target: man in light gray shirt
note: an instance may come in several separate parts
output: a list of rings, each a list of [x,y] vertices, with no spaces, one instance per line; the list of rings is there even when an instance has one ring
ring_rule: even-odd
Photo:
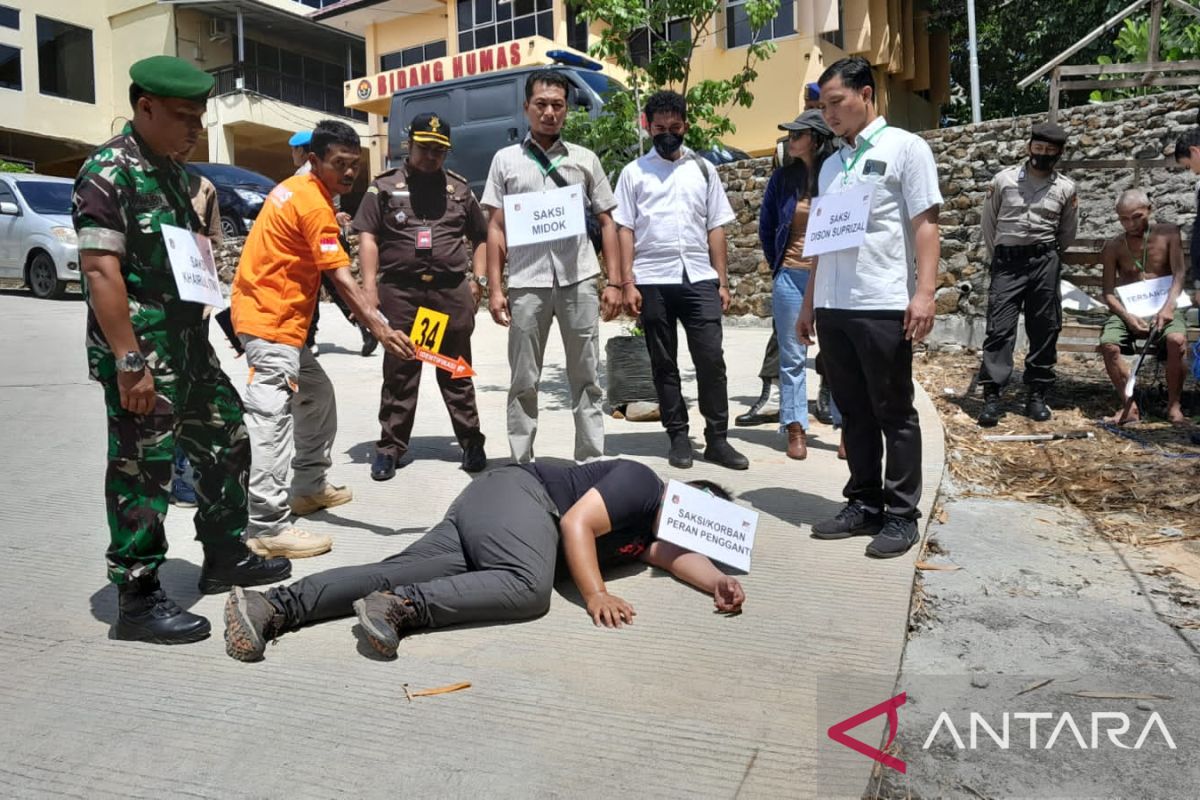
[[[513,460],[522,464],[533,460],[538,413],[538,389],[551,319],[557,319],[565,350],[567,374],[576,429],[574,459],[582,463],[604,454],[604,426],[597,372],[599,367],[599,316],[612,320],[621,308],[620,261],[616,231],[610,212],[617,205],[597,155],[590,150],[562,141],[560,134],[567,113],[568,79],[560,72],[547,69],[533,72],[527,81],[524,107],[531,127],[523,142],[500,150],[493,159],[481,203],[489,215],[486,286],[489,290],[489,309],[496,323],[509,328],[508,353],[511,375],[507,409],[508,437]],[[569,185],[584,186],[583,204],[599,226],[608,284],[598,298],[595,279],[600,271],[596,253],[586,234],[509,247],[506,231],[504,197],[550,191]],[[507,264],[508,296],[502,288],[502,269]]]

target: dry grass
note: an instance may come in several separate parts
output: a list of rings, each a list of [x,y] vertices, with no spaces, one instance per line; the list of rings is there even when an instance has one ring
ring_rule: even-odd
[[[971,494],[1072,505],[1086,515],[1104,536],[1138,546],[1200,538],[1200,448],[1189,441],[1195,426],[1177,427],[1154,419],[1125,429],[1141,443],[1106,430],[1096,422],[1118,410],[1118,398],[1098,360],[1061,359],[1058,385],[1048,398],[1055,413],[1051,423],[1034,423],[1020,413],[1023,395],[1016,386],[1004,394],[1008,413],[996,428],[985,431],[974,422],[983,405],[980,393],[964,396],[979,363],[978,355],[933,353],[917,356],[913,371],[938,408],[946,431],[947,463],[953,477]],[[985,443],[982,435],[1081,431],[1093,431],[1095,439],[1042,442]]]

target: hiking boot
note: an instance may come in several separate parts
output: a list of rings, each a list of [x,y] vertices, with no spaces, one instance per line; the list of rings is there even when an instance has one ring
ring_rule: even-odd
[[[786,429],[788,440],[786,451],[787,457],[796,460],[804,460],[807,456],[807,446],[806,433],[800,423],[789,423]]]
[[[185,611],[166,596],[154,574],[131,579],[118,586],[119,598],[118,620],[111,630],[111,637],[120,640],[149,642],[159,644],[177,644],[195,642],[208,637],[211,629],[209,621],[204,617]]]
[[[200,591],[205,594],[215,594],[229,591],[234,585],[247,586],[276,583],[291,576],[291,562],[284,558],[265,559],[250,551],[242,541],[236,541],[218,546],[206,546],[199,584]]]
[[[286,621],[283,613],[270,602],[263,593],[234,586],[227,599],[224,611],[226,652],[232,658],[246,662],[258,661],[262,658],[267,643],[274,640],[286,630]]]
[[[876,558],[891,558],[903,555],[919,541],[920,537],[916,520],[891,514],[884,514],[885,520],[883,526],[879,532],[866,547],[866,555]]]
[[[1031,419],[1038,422],[1044,422],[1050,420],[1052,416],[1051,411],[1045,400],[1044,390],[1039,388],[1031,388],[1028,392],[1026,401],[1025,412],[1026,416]]]
[[[353,492],[345,487],[339,487],[326,483],[318,494],[294,496],[291,501],[291,511],[297,516],[303,516],[314,512],[348,503],[353,499]]]
[[[482,441],[470,441],[463,447],[462,468],[466,473],[478,473],[487,468],[487,458]]]
[[[735,418],[735,425],[741,427],[754,426],[778,422],[779,418],[778,384],[771,380],[764,380],[761,394],[757,401],[744,413]]]
[[[327,535],[311,533],[292,527],[274,535],[248,536],[245,541],[247,548],[256,555],[265,558],[278,557],[292,559],[312,557],[326,553],[332,549],[332,538]]]
[[[746,470],[749,466],[749,460],[729,444],[724,435],[717,437],[710,437],[704,453],[704,460],[734,470]]]
[[[670,434],[670,446],[668,460],[670,466],[680,469],[687,469],[693,467],[693,453],[691,441],[686,431]]]
[[[411,600],[398,597],[394,593],[383,591],[376,591],[361,599],[354,601],[353,606],[359,621],[371,645],[382,655],[389,658],[395,657],[402,632],[419,627],[419,618]]]
[[[857,501],[851,501],[844,506],[835,517],[812,525],[811,534],[814,538],[829,540],[840,539],[858,535],[875,535],[879,533],[884,524],[883,513],[868,511],[864,505]]]
[[[984,406],[977,420],[979,426],[984,427],[995,427],[1004,413],[999,391],[994,389],[985,389]]]
[[[396,470],[396,457],[390,454],[379,452],[376,455],[371,468],[371,479],[378,481],[386,481],[391,479],[395,476]]]

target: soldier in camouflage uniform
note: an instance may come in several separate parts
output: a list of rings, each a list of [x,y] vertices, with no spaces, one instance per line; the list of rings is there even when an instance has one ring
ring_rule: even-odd
[[[130,68],[133,122],[89,157],[76,179],[72,210],[85,278],[83,285],[88,304],[87,351],[90,375],[103,386],[108,423],[108,464],[105,487],[110,544],[107,554],[109,579],[118,585],[120,600],[114,638],[169,643],[196,641],[209,635],[209,621],[183,610],[163,594],[155,575],[167,552],[164,526],[177,441],[194,464],[199,505],[194,524],[205,553],[199,588],[205,593],[225,592],[231,586],[271,583],[290,576],[290,563],[284,559],[265,560],[249,552],[240,538],[247,524],[247,481],[250,451],[241,402],[209,344],[202,305],[180,300],[161,231],[164,224],[201,231],[189,194],[187,174],[170,155],[192,148],[201,127],[205,100],[213,84],[212,77],[177,58],[158,56],[137,62]]]

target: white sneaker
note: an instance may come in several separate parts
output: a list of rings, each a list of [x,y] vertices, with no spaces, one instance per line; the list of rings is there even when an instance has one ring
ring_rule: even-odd
[[[251,551],[263,558],[282,557],[293,559],[317,556],[332,550],[332,537],[326,535],[312,534],[293,527],[275,535],[267,536],[247,537],[245,543]]]

